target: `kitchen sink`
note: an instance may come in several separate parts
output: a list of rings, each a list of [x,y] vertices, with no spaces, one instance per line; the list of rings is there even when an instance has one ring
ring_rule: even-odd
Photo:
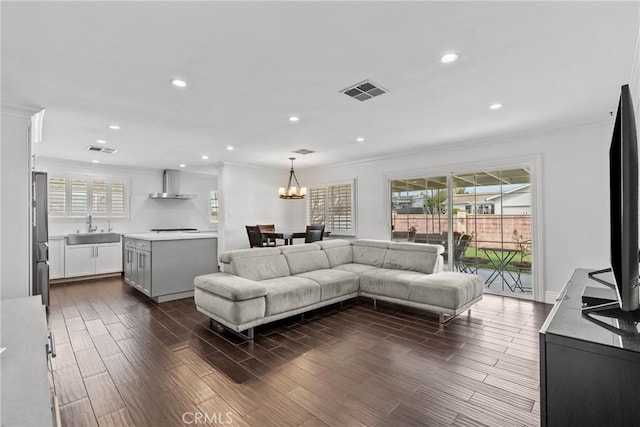
[[[69,245],[89,244],[108,243],[114,243],[120,241],[121,235],[117,233],[77,233],[75,234],[70,234],[66,236],[66,244]]]

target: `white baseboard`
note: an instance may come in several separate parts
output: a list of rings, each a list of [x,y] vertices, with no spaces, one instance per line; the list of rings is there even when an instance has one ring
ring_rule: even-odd
[[[545,298],[544,302],[550,304],[555,304],[558,297],[559,297],[560,293],[558,292],[554,292],[546,291],[545,294]]]

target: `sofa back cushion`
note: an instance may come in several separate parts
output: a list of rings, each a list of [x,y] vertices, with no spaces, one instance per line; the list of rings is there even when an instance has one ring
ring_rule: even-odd
[[[388,251],[386,252],[382,267],[388,269],[406,270],[430,274],[440,271],[442,267],[442,254],[445,248],[441,245],[396,242],[390,242]]]
[[[263,280],[290,275],[288,265],[279,248],[255,248],[251,249],[239,250],[225,252],[220,255],[220,260],[223,265],[223,270],[227,272],[247,279],[256,280]]]
[[[333,268],[340,265],[353,263],[353,254],[352,245],[349,240],[337,239],[325,240],[316,242],[326,254],[329,263],[329,267]]]
[[[287,261],[291,275],[299,274],[314,270],[327,269],[329,268],[329,263],[326,254],[322,251],[320,246],[314,243],[310,243],[308,244],[301,244],[281,247],[280,249]]]
[[[382,267],[387,250],[390,242],[386,241],[372,240],[359,239],[352,242],[353,258],[354,263],[370,265],[377,267]]]

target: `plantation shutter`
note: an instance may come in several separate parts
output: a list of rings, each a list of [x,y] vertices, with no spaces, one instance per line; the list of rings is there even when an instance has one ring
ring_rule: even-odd
[[[83,216],[88,214],[88,189],[89,183],[87,178],[71,178],[70,211],[70,216]]]
[[[355,235],[354,212],[354,192],[355,180],[351,182],[332,185],[322,187],[310,188],[307,193],[307,225],[325,224],[325,230],[334,233],[333,235],[340,235],[351,236]]]
[[[308,190],[307,197],[307,224],[312,225],[325,224],[325,219],[326,213],[325,209],[326,205],[326,188],[312,188]]]
[[[67,202],[66,204],[67,185],[67,181],[66,177],[54,176],[50,176],[48,186],[48,207],[49,215],[54,216],[64,216],[66,213]]]
[[[332,231],[339,230],[352,230],[352,189],[350,184],[330,186],[329,191],[327,213],[328,219],[327,224]]]
[[[124,180],[120,179],[112,179],[111,182],[111,212],[110,212],[112,216],[125,216],[127,212],[126,209],[126,184]]]
[[[106,179],[93,179],[91,188],[92,200],[92,205],[91,209],[93,215],[106,216],[108,211],[107,200],[107,183]]]

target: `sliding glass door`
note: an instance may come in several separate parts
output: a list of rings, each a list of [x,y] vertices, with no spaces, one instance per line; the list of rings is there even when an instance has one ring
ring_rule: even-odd
[[[392,240],[422,243],[439,243],[445,246],[445,269],[476,274],[485,280],[485,292],[531,298],[533,289],[532,273],[533,269],[532,249],[533,245],[532,220],[531,171],[526,167],[499,170],[489,170],[466,173],[453,173],[448,176],[420,177],[390,181]]]

